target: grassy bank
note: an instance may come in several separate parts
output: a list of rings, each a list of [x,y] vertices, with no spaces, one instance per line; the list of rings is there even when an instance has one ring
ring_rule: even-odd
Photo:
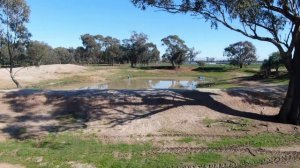
[[[105,66],[101,65],[93,65],[87,66],[87,70],[81,73],[65,75],[56,79],[52,79],[46,80],[27,86],[27,88],[50,89],[76,89],[81,87],[95,85],[103,83],[117,82],[120,80],[127,79],[128,75],[132,79],[159,79],[182,80],[198,80],[199,77],[205,77],[207,83],[200,84],[198,88],[218,88],[225,89],[223,88],[243,87],[247,85],[246,82],[255,82],[263,84],[285,85],[289,82],[286,76],[275,78],[257,80],[252,78],[259,70],[259,65],[252,65],[242,69],[228,65],[207,65],[203,67],[200,67],[196,65],[184,65],[179,69],[174,69],[165,63],[163,65],[159,65],[132,68],[128,65]],[[280,69],[283,73],[284,69]]]
[[[73,164],[98,167],[169,167],[176,166],[199,165],[205,165],[217,163],[233,162],[237,164],[251,166],[262,164],[268,158],[273,157],[270,155],[263,155],[261,154],[254,156],[247,154],[219,153],[215,152],[193,153],[183,153],[179,154],[171,153],[155,153],[156,148],[152,146],[151,141],[145,143],[135,144],[126,144],[122,143],[112,144],[103,143],[93,135],[84,135],[68,133],[62,134],[50,135],[40,139],[30,139],[22,141],[12,140],[0,143],[0,162],[23,165],[27,167],[72,167]],[[218,140],[202,141],[211,149],[235,146],[251,146],[256,148],[265,147],[275,147],[287,145],[291,143],[299,143],[299,137],[289,135],[267,134],[263,134],[258,136],[246,136],[238,139],[232,138],[226,138]],[[188,137],[178,141],[181,143],[190,143],[196,139]]]

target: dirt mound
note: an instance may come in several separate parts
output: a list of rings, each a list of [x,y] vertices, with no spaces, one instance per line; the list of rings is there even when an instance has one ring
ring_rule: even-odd
[[[85,71],[87,67],[69,64],[56,64],[54,65],[44,65],[36,67],[15,68],[14,68],[13,72],[16,73],[16,79],[18,79],[19,80],[21,84],[26,84],[40,81],[45,80],[54,79],[58,79],[60,76],[72,73],[76,74],[76,73]],[[8,69],[2,68],[0,70],[0,79],[1,83],[0,84],[0,88],[12,88],[14,85],[11,80],[9,74]]]
[[[269,132],[293,132],[296,128],[291,125],[278,124],[274,117],[279,111],[279,107],[263,106],[252,101],[247,102],[245,98],[237,95],[232,96],[225,91],[217,90],[212,90],[208,92],[202,91],[174,90],[89,90],[63,91],[46,91],[20,90],[11,92],[1,93],[0,106],[1,112],[0,131],[0,135],[8,137],[19,138],[23,138],[42,135],[51,132],[61,132],[69,130],[76,130],[81,129],[87,132],[97,133],[100,136],[115,136],[124,137],[134,135],[155,135],[173,133],[190,134],[213,135],[230,135],[249,134],[268,131]],[[245,130],[233,132],[227,123],[237,125],[250,125]],[[215,126],[209,128],[207,122],[216,122]],[[241,118],[249,121],[243,124],[238,123]]]

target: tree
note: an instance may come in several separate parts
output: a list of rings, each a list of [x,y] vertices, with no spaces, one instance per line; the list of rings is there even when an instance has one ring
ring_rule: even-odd
[[[96,41],[96,36],[94,36],[89,34],[85,34],[81,36],[82,43],[85,48],[85,52],[84,56],[86,56],[85,61],[87,64],[100,63],[100,58],[101,54],[100,52],[100,48],[97,42]]]
[[[188,56],[189,49],[185,44],[185,42],[176,35],[171,35],[167,37],[162,39],[163,45],[165,45],[167,47],[166,52],[164,55],[165,59],[166,57],[172,65],[172,66],[174,69],[176,64],[180,69],[180,66],[183,62],[187,60]]]
[[[69,49],[63,47],[60,47],[56,48],[53,50],[55,55],[60,63],[61,64],[68,64],[73,63],[75,62],[74,57],[74,56],[69,50]]]
[[[74,57],[76,62],[82,64],[86,63],[87,61],[86,62],[86,58],[85,54],[86,56],[85,48],[83,47],[77,47],[75,50]]]
[[[196,51],[194,47],[193,47],[189,49],[188,56],[188,60],[189,64],[190,64],[195,61],[195,59],[201,52],[200,51]]]
[[[233,65],[240,66],[238,67],[243,68],[244,65],[249,65],[253,62],[257,60],[256,52],[256,48],[255,47],[251,42],[246,41],[244,42],[238,42],[230,45],[229,47],[225,48],[224,55],[224,56],[228,57],[230,63]]]
[[[47,64],[48,63],[44,61],[42,61],[48,59],[45,57],[49,57],[49,53],[51,49],[51,47],[45,43],[37,41],[32,41],[28,44],[27,49],[27,53],[30,66],[31,65],[38,65],[38,66],[43,64]]]
[[[278,116],[281,121],[296,124],[300,124],[300,58],[300,4],[298,0],[249,0],[245,1],[239,0],[184,0],[180,1],[172,0],[132,0],[133,4],[138,7],[144,9],[148,6],[156,7],[172,13],[188,13],[194,16],[199,16],[210,22],[213,28],[218,28],[219,23],[224,26],[247,37],[258,40],[270,43],[277,47],[284,64],[288,71],[290,80],[287,94],[282,107]],[[241,24],[236,24],[238,22]]]
[[[279,52],[276,52],[272,53],[269,57],[270,67],[271,69],[275,69],[276,71],[276,75],[279,75],[279,70],[280,66],[284,65],[282,64],[282,60],[280,56],[280,53]]]
[[[262,64],[260,68],[260,74],[263,75],[263,78],[268,78],[270,76],[271,72],[271,67],[270,60],[268,59],[264,59]]]
[[[105,51],[106,54],[110,61],[108,62],[113,66],[114,66],[114,62],[118,57],[119,56],[122,54],[122,49],[121,51],[120,44],[118,43],[114,44],[113,44],[108,47]]]
[[[107,63],[113,66],[114,64],[114,62],[117,58],[119,56],[122,54],[122,51],[120,47],[121,47],[120,40],[116,38],[110,37],[111,36],[104,37],[101,35],[97,35],[96,37],[98,42],[98,46],[100,47],[103,52],[104,60],[106,60]]]
[[[155,63],[159,61],[160,59],[160,52],[157,47],[154,43],[148,43],[146,44],[147,48],[146,58],[144,62],[144,63],[148,65],[150,63]]]
[[[279,74],[279,69],[281,65],[282,67],[282,60],[280,56],[280,53],[279,52],[276,52],[272,53],[269,57],[269,58],[264,60],[262,65],[261,68],[261,74],[262,72],[265,78],[266,76],[266,78],[270,76],[272,68],[273,69],[277,70],[276,71],[276,76],[280,75]]]
[[[5,66],[9,65],[9,57],[7,45],[3,44],[0,46],[0,64],[1,66]]]
[[[147,53],[148,48],[147,45],[148,37],[146,34],[142,33],[133,32],[130,38],[131,39],[127,39],[123,40],[123,46],[125,46],[127,51],[128,58],[132,67],[137,66],[135,65],[139,62],[141,62],[141,58],[144,58]]]
[[[8,54],[9,72],[12,80],[18,88],[22,87],[15,77],[17,72],[13,72],[13,69],[16,65],[16,61],[20,56],[24,56],[25,47],[28,42],[31,35],[28,31],[25,25],[29,22],[29,17],[30,11],[29,7],[24,0],[0,0],[0,19],[1,23],[0,28],[1,43],[7,46]]]

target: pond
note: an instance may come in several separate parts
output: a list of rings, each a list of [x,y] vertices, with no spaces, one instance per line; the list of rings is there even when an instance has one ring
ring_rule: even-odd
[[[184,80],[164,79],[125,79],[117,81],[116,81],[104,84],[101,84],[93,86],[83,87],[79,89],[98,89],[102,90],[113,89],[130,89],[128,90],[137,89],[186,89],[191,90],[196,89],[198,84],[206,82],[202,80]]]

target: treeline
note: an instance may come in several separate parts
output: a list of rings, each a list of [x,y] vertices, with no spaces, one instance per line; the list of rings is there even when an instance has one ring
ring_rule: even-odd
[[[85,34],[81,36],[83,46],[80,46],[76,48],[66,48],[62,47],[54,48],[43,42],[35,41],[30,41],[27,45],[17,49],[17,57],[14,62],[14,66],[36,65],[59,64],[107,64],[114,65],[115,63],[120,64],[130,63],[132,67],[138,64],[146,65],[160,61],[160,53],[155,44],[148,41],[147,35],[140,33],[133,32],[133,33],[129,39],[125,39],[121,42],[119,39],[108,36],[96,35]],[[8,50],[7,46],[4,42],[0,47],[0,65],[9,65],[10,63]]]

